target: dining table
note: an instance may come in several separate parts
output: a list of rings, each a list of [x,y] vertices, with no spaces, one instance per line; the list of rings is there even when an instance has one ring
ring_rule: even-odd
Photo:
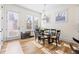
[[[56,47],[57,45],[57,41],[56,36],[52,36],[52,34],[50,33],[44,33],[44,36],[46,36],[48,40],[48,44],[54,43],[53,42],[54,39],[56,42]],[[52,37],[52,38],[51,39],[51,37]]]

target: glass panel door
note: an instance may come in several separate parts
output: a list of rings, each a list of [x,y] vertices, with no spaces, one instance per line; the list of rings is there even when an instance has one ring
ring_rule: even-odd
[[[1,50],[1,40],[2,36],[1,35],[1,5],[0,8],[0,52]]]
[[[0,7],[0,51],[1,49],[3,37],[2,32],[2,24],[1,15],[2,17],[1,12],[2,12],[1,9],[1,4]]]
[[[18,24],[19,17],[18,13],[17,13],[13,11],[8,11],[7,18],[8,18],[7,21],[8,21],[7,24],[7,38],[8,40],[19,39],[20,38],[20,34]]]

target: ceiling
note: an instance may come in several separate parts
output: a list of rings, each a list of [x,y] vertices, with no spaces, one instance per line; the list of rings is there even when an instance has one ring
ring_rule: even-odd
[[[57,5],[47,4],[46,5],[44,8],[44,4],[21,4],[18,6],[21,6],[25,8],[28,8],[35,11],[42,13],[45,7],[46,12],[47,11],[49,11],[53,9],[51,8],[56,6]]]
[[[42,13],[44,9],[44,4],[19,4],[19,6],[33,10],[38,12]],[[51,11],[58,6],[68,6],[66,7],[73,5],[71,4],[46,4],[45,10],[47,11]]]

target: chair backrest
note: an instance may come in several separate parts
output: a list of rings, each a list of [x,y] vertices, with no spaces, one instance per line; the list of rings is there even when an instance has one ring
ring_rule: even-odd
[[[51,34],[54,36],[56,36],[56,32],[57,34],[56,29],[51,29]]]
[[[44,34],[49,34],[50,33],[50,29],[45,29],[44,32]]]
[[[39,33],[40,35],[44,35],[44,30],[40,30]]]
[[[35,32],[35,36],[38,36],[39,34],[39,29],[35,29],[34,34]]]
[[[57,30],[57,34],[56,35],[58,39],[60,36],[61,31],[59,30]]]
[[[73,40],[78,43],[79,43],[79,39],[78,41],[77,39],[73,37]]]

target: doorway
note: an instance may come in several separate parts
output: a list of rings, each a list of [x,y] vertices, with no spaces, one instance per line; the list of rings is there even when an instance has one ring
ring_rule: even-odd
[[[17,12],[13,11],[8,11],[7,14],[7,40],[9,40],[20,39],[20,29],[18,25],[19,23],[19,14]]]
[[[1,5],[0,6],[0,51],[1,49],[3,39],[2,30],[2,18],[1,20],[2,16],[2,12]]]

